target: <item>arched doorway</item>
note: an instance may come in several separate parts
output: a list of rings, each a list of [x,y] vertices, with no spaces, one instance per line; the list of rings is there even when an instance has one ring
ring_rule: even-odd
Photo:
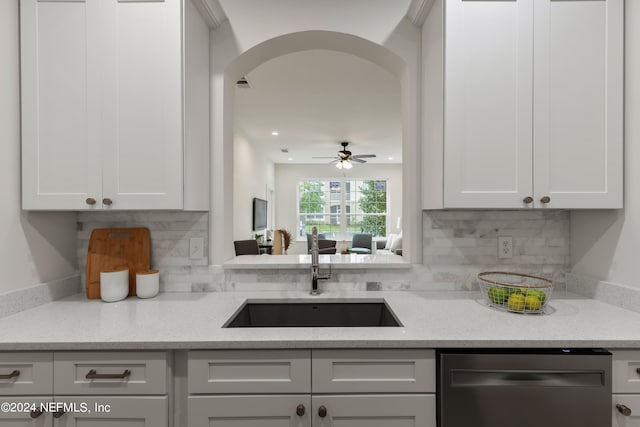
[[[403,125],[403,152],[408,161],[403,164],[403,225],[405,237],[403,244],[407,259],[414,264],[421,261],[420,161],[421,155],[418,140],[419,127],[417,110],[419,86],[417,73],[399,56],[386,47],[353,35],[327,31],[305,31],[280,36],[256,45],[229,62],[224,71],[221,81],[217,81],[218,93],[222,98],[212,104],[212,153],[211,157],[212,179],[212,204],[210,214],[210,264],[221,264],[233,255],[232,234],[230,225],[233,220],[233,186],[229,184],[233,178],[233,104],[235,84],[239,77],[247,74],[253,69],[273,58],[300,51],[316,49],[333,50],[363,58],[385,69],[398,78],[401,90]]]

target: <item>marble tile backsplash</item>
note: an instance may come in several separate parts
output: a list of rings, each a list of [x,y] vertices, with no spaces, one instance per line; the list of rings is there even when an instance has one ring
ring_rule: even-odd
[[[323,289],[340,290],[477,290],[476,276],[479,271],[494,270],[517,271],[542,275],[553,278],[557,288],[565,289],[565,274],[570,269],[569,248],[569,213],[565,211],[537,210],[515,211],[427,211],[423,212],[423,263],[404,270],[334,271],[331,280],[320,282]],[[165,292],[271,290],[303,290],[309,288],[309,272],[292,270],[225,270],[219,265],[208,266],[208,212],[188,212],[159,211],[113,212],[81,212],[78,217],[78,263],[81,273],[83,291],[88,239],[93,228],[118,227],[146,227],[150,229],[152,242],[152,266],[161,270],[161,290]],[[188,249],[190,237],[203,237],[205,241],[205,259],[189,260]],[[513,257],[509,259],[498,259],[497,236],[511,236],[513,240]]]
[[[147,227],[150,231],[152,247],[151,260],[151,266],[160,270],[160,281],[161,291],[183,291],[190,292],[193,288],[200,289],[209,288],[213,280],[222,280],[208,267],[208,212],[146,211],[97,211],[78,213],[77,250],[78,267],[82,278],[81,286],[84,293],[85,287],[85,273],[88,244],[91,232],[95,228],[132,227]],[[204,257],[199,259],[189,259],[189,240],[193,237],[204,237]]]
[[[541,275],[552,278],[557,288],[565,289],[565,274],[570,270],[570,223],[568,211],[548,210],[518,210],[508,211],[479,210],[475,211],[423,211],[423,264],[431,276],[433,283],[441,287],[449,286],[455,289],[472,289],[477,273],[481,271],[515,271]],[[513,238],[513,258],[498,258],[498,236],[509,236]]]

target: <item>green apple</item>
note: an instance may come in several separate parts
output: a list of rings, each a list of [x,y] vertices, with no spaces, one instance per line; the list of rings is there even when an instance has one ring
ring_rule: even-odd
[[[508,300],[509,296],[509,291],[504,288],[495,286],[489,289],[488,296],[491,301],[496,304],[504,304]]]

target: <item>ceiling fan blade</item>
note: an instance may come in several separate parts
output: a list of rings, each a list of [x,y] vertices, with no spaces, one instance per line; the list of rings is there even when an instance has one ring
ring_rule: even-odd
[[[331,161],[327,164],[335,164],[341,161],[341,159],[335,159]]]
[[[366,161],[361,159],[357,157],[352,157],[352,158],[348,160],[350,161],[360,163],[366,163]]]
[[[374,158],[377,156],[374,154],[364,154],[360,155],[352,156],[352,158]]]
[[[321,157],[315,156],[317,157],[312,157],[312,159],[340,159],[335,156],[319,156]]]

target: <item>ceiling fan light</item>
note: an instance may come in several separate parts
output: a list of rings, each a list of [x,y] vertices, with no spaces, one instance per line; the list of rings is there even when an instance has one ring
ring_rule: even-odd
[[[341,169],[343,169],[343,165],[342,163],[343,161],[342,160],[336,163],[336,168]]]
[[[349,170],[347,169],[351,169],[353,166],[351,162],[347,161],[343,161],[344,165],[343,163],[343,168]]]

